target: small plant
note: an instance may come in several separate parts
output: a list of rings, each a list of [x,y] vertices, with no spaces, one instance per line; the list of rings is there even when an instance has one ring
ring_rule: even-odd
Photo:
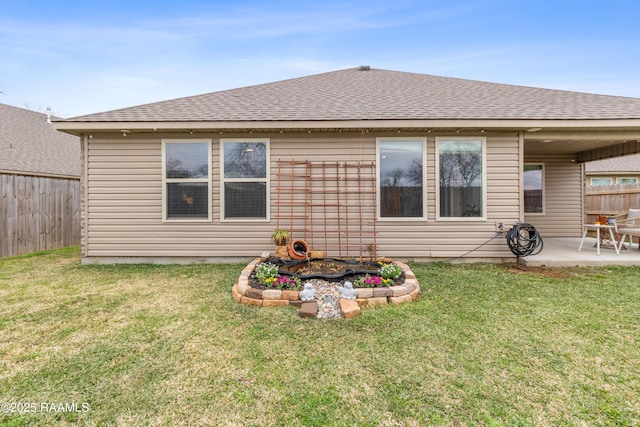
[[[365,249],[369,254],[369,257],[370,261],[373,261],[377,256],[378,247],[372,242],[366,244]]]
[[[302,284],[299,278],[281,275],[278,274],[278,269],[276,265],[269,263],[262,263],[256,267],[255,276],[259,283],[268,288],[298,290],[302,288]]]
[[[278,277],[278,269],[276,265],[269,263],[262,263],[256,267],[255,276],[261,284],[265,286],[270,287],[277,281]]]
[[[378,274],[384,279],[390,279],[391,281],[395,280],[401,276],[402,272],[401,268],[395,264],[383,264],[378,271]]]
[[[356,280],[354,284],[355,287],[365,288],[382,287],[388,287],[393,284],[393,280],[389,279],[385,279],[378,275],[372,276],[367,275]]]
[[[278,289],[283,289],[298,290],[302,289],[302,283],[300,279],[296,277],[286,276],[280,275],[272,286]]]
[[[271,238],[273,242],[276,246],[285,246],[289,240],[290,239],[290,235],[288,231],[286,230],[276,230],[272,233]]]

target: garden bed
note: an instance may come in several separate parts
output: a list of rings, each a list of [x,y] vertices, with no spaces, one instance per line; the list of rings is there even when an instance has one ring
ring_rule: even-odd
[[[344,285],[348,281],[354,283],[360,279],[368,276],[373,277],[378,268],[373,268],[374,265],[385,264],[396,264],[403,273],[388,286],[358,287],[354,288],[357,294],[355,300],[359,307],[366,306],[384,305],[389,303],[396,304],[413,301],[420,295],[420,288],[415,276],[407,264],[387,259],[381,259],[375,263],[369,263],[368,271],[362,271],[354,266],[348,274],[343,274],[334,266],[342,260],[330,259],[325,261],[325,275],[319,278],[318,271],[323,269],[316,266],[312,269],[304,270],[305,266],[296,269],[296,273],[301,272],[302,283],[311,280],[321,280],[331,284],[337,288]],[[232,297],[239,303],[264,307],[270,307],[291,305],[300,306],[303,302],[300,297],[300,291],[291,289],[274,289],[258,282],[254,274],[257,266],[270,260],[262,258],[257,258],[249,263],[242,271],[237,283],[232,287]],[[313,261],[320,260],[309,260],[310,266]],[[358,262],[357,266],[364,265]]]

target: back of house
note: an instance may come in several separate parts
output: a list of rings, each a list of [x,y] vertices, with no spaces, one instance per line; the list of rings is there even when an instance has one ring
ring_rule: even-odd
[[[580,236],[583,217],[584,162],[640,151],[640,99],[551,90],[360,67],[55,121],[56,128],[81,137],[83,168],[83,262],[202,262],[252,258],[274,248],[269,238],[274,230],[283,229],[329,256],[360,256],[370,250],[398,259],[433,260],[463,256],[475,260],[513,259],[500,230],[519,222],[532,223],[544,237]]]

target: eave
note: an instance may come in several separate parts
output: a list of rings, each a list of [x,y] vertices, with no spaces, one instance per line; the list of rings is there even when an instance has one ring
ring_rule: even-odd
[[[402,132],[413,133],[424,132],[434,134],[449,134],[459,132],[469,134],[514,132],[522,133],[527,153],[534,155],[541,154],[574,154],[578,163],[640,152],[640,119],[594,119],[556,120],[522,119],[513,120],[479,119],[431,119],[429,120],[365,120],[271,121],[197,121],[189,122],[153,121],[140,122],[134,121],[100,122],[58,121],[52,124],[58,130],[78,136],[85,135],[89,136],[108,133],[120,133],[124,136],[137,133],[188,133],[192,134],[213,133],[220,134],[263,133],[284,132],[315,133],[365,132],[391,133]]]
[[[136,121],[102,122],[58,121],[52,123],[55,129],[75,135],[85,134],[91,132],[101,132],[127,130],[131,132],[140,131],[235,131],[248,129],[269,131],[344,130],[366,129],[370,130],[401,129],[478,129],[504,131],[525,131],[539,128],[544,132],[555,131],[640,131],[640,119],[578,119],[572,120],[506,119],[431,119],[425,120],[318,120],[294,121],[290,120],[280,121],[205,121],[192,122],[184,121]]]

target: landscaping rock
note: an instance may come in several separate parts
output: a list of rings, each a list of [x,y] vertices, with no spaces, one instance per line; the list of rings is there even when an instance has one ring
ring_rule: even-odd
[[[317,316],[318,310],[318,305],[316,301],[306,301],[301,304],[299,312],[299,316],[302,318],[309,317],[315,318]]]
[[[356,317],[360,315],[360,308],[358,304],[355,300],[341,299],[340,302],[340,308],[342,312],[342,316],[347,319]]]
[[[291,300],[298,300],[299,298],[299,291],[295,290],[282,290],[282,299]]]
[[[397,297],[405,295],[407,295],[409,292],[407,288],[403,286],[392,286],[389,288],[392,292],[392,297]]]
[[[256,299],[245,296],[242,296],[240,302],[243,304],[259,306],[261,307],[263,303],[263,300],[261,299]]]
[[[417,283],[415,279],[406,279],[404,283],[403,282],[403,287],[405,287],[408,291],[409,293],[416,289],[416,287]]]
[[[237,292],[241,294],[242,295],[246,295],[246,293],[250,287],[248,283],[248,281],[244,281],[240,280],[239,281],[237,285]]]
[[[318,303],[318,310],[317,317],[324,319],[340,318],[342,315],[339,304],[340,298],[340,293],[337,286],[323,280],[317,279],[313,279],[311,282],[315,290],[315,299]]]
[[[357,297],[358,299],[369,298],[373,297],[373,288],[358,288],[357,291]]]
[[[237,302],[240,302],[241,300],[242,295],[238,292],[237,287],[238,289],[238,284],[235,284],[232,289],[232,295],[233,299]]]
[[[371,298],[367,298],[367,305],[370,306],[383,305],[387,305],[388,301],[387,302],[387,297],[375,297]]]
[[[288,300],[276,299],[264,299],[262,305],[264,307],[277,307],[289,305],[289,301]]]
[[[388,297],[393,295],[392,291],[388,288],[384,287],[386,288],[374,288],[373,291],[373,297]]]
[[[260,289],[253,288],[249,288],[246,292],[245,295],[246,297],[251,298],[258,299],[262,299],[262,292],[264,292]]]
[[[413,300],[411,296],[407,294],[404,295],[395,297],[389,297],[389,301],[393,304],[399,304],[403,303],[410,302]]]
[[[262,290],[262,298],[265,300],[277,300],[281,299],[282,295],[282,290],[272,289]]]

